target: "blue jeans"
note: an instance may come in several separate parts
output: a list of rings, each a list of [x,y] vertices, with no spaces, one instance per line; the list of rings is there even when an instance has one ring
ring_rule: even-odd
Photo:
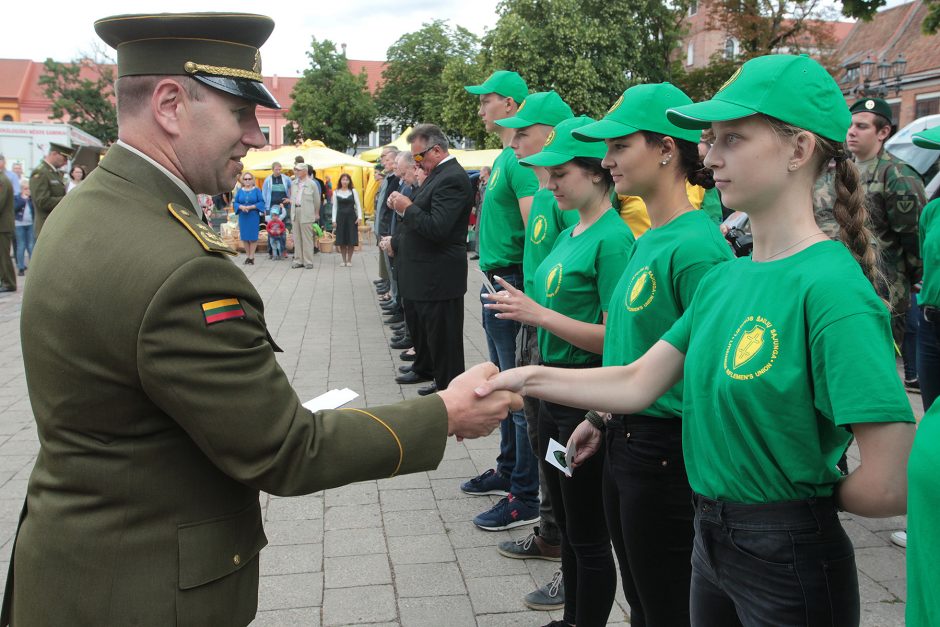
[[[510,413],[511,419],[503,420],[500,424],[500,452],[497,458],[497,473],[510,478],[510,492],[516,498],[530,505],[538,505],[539,489],[538,459],[529,442],[525,414],[520,410]],[[517,340],[521,327],[520,323],[511,320],[495,318],[495,312],[482,307],[482,321],[486,336],[490,360],[504,370],[515,367]],[[509,274],[501,277],[506,281],[521,290],[523,277],[519,274]],[[481,288],[481,302],[489,302],[482,298],[486,290]]]
[[[837,510],[831,499],[825,498],[751,505],[717,501],[696,495],[690,604],[691,623],[697,627],[773,626],[778,627],[857,627],[860,619],[859,589],[853,545],[840,524]]]
[[[270,249],[272,258],[281,258],[286,247],[286,235],[281,235],[279,236],[273,236],[269,238]]]
[[[35,240],[34,233],[34,226],[31,224],[23,226],[15,226],[16,245],[15,254],[16,263],[18,270],[25,270],[27,266],[25,262],[25,253],[28,253],[31,260]]]
[[[917,364],[918,378],[920,382],[921,394],[924,411],[928,410],[940,393],[940,334],[940,321],[931,308],[924,312],[919,321],[917,333]]]

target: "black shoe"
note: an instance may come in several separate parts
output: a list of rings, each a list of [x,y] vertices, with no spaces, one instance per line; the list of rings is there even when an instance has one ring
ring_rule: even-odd
[[[14,287],[0,286],[0,293],[15,292],[16,288]],[[402,348],[406,348],[408,347],[404,347]]]
[[[413,371],[413,367],[412,363],[407,365],[401,366],[398,368],[399,372],[404,374]]]
[[[475,254],[471,256],[468,258],[471,260],[479,260],[479,255],[477,254]]]
[[[394,324],[390,325],[390,329],[393,331],[398,332],[407,332],[407,326],[404,322],[402,323]]]
[[[409,353],[407,350],[400,353],[400,360],[405,361],[411,361],[411,362],[415,361],[416,355],[412,353]]]
[[[395,377],[395,382],[401,384],[415,384],[430,381],[432,377],[425,376],[412,371]]]
[[[405,338],[398,341],[394,341],[390,342],[389,346],[394,349],[408,349],[413,347],[413,341],[409,338]]]
[[[398,311],[400,308],[397,302],[391,301],[389,302],[380,304],[381,309],[388,311]]]
[[[393,335],[390,339],[390,342],[399,342],[403,340],[411,340],[410,336],[406,333],[401,333]]]
[[[431,383],[430,385],[423,387],[418,390],[418,394],[421,396],[429,395],[437,392],[438,390],[436,383]]]
[[[385,324],[392,324],[399,323],[404,321],[404,316],[400,313],[396,313],[390,317],[385,320]]]
[[[385,286],[380,286],[376,288],[376,293],[378,296],[382,296],[389,293],[389,289],[390,289],[388,285],[383,285]]]
[[[18,276],[23,277],[21,276],[25,276],[25,270],[21,269],[19,269],[18,272]]]
[[[373,280],[373,284],[377,286],[388,282],[384,279],[375,279],[377,280]]]

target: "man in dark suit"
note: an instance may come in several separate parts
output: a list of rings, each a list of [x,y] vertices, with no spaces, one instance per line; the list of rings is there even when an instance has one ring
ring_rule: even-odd
[[[463,299],[467,286],[466,240],[469,214],[473,206],[474,194],[468,175],[448,151],[449,143],[439,127],[429,124],[420,124],[408,137],[414,158],[428,176],[412,200],[397,191],[390,194],[388,204],[399,215],[404,231],[401,236],[401,251],[397,266],[399,286],[417,357],[413,365],[413,375],[433,377],[437,389],[443,390],[464,368],[463,333]]]

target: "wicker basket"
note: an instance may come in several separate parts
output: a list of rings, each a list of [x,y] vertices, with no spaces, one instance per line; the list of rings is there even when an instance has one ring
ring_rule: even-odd
[[[332,253],[333,251],[335,240],[335,236],[330,232],[325,232],[318,240],[318,245],[321,253]]]

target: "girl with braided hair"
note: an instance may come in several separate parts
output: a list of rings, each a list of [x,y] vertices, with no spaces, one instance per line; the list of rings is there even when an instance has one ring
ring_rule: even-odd
[[[749,213],[754,241],[753,254],[715,266],[701,280],[690,307],[644,355],[627,366],[571,371],[529,367],[502,372],[477,390],[480,395],[505,388],[554,402],[611,412],[639,413],[683,379],[682,446],[695,509],[690,604],[692,626],[774,625],[859,625],[860,606],[854,549],[839,521],[839,509],[878,518],[905,513],[907,496],[906,465],[913,437],[913,414],[895,367],[888,309],[864,274],[875,275],[857,177],[840,152],[851,118],[838,86],[822,66],[806,56],[769,55],[747,61],[710,101],[671,108],[666,115],[681,128],[712,128],[717,138],[705,160],[727,207]],[[811,191],[822,167],[837,157],[838,197],[836,211],[845,243],[830,240],[815,224]],[[600,445],[592,425],[581,424],[571,436],[578,448],[574,468]],[[861,464],[844,478],[835,466],[854,435]]]

